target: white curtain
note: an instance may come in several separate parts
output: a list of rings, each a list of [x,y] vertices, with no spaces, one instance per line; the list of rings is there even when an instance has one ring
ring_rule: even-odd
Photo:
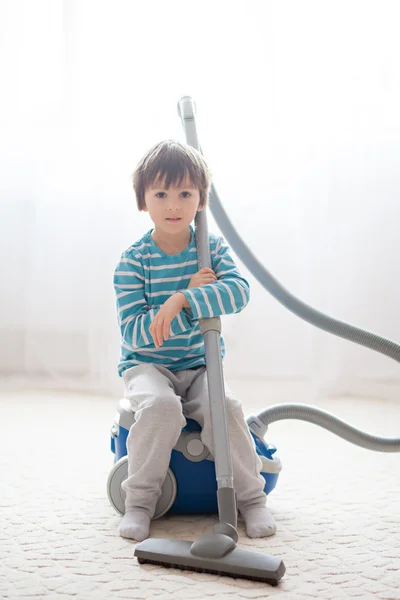
[[[0,368],[3,385],[21,378],[63,388],[85,388],[96,392],[120,394],[121,386],[116,370],[119,354],[119,334],[114,311],[113,268],[121,252],[151,226],[147,216],[136,212],[130,177],[137,159],[157,140],[183,136],[175,105],[182,95],[191,94],[197,102],[199,133],[220,195],[240,233],[274,275],[296,296],[333,316],[400,341],[399,212],[400,180],[400,70],[399,2],[382,0],[288,1],[182,1],[2,0],[0,4],[1,66],[0,205]],[[284,309],[243,269],[252,284],[252,303],[240,316],[224,318],[223,327],[228,346],[226,370],[228,376],[309,381],[318,394],[347,392],[377,394],[399,384],[399,365],[387,358],[316,330]],[[210,229],[217,230],[210,216]]]

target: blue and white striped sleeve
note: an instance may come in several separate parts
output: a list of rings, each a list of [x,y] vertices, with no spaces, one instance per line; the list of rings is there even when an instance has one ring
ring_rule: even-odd
[[[214,317],[231,314],[239,313],[245,308],[249,301],[249,285],[246,279],[243,278],[238,269],[230,254],[229,247],[221,236],[217,241],[214,254],[212,251],[212,267],[217,277],[217,281],[207,285],[197,288],[192,288],[182,291],[190,304],[193,317],[196,320],[203,318]]]
[[[116,296],[117,314],[123,342],[131,349],[136,349],[155,345],[149,330],[151,324],[160,307],[149,306],[145,295],[145,278],[144,271],[139,256],[135,256],[128,251],[123,253],[114,271],[114,288]],[[171,324],[170,335],[172,337],[192,329],[194,325],[192,321],[185,311],[181,311]]]

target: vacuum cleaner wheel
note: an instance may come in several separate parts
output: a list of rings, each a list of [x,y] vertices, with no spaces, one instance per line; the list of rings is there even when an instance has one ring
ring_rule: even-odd
[[[107,493],[110,503],[119,514],[123,515],[125,512],[125,499],[126,495],[121,485],[128,475],[128,461],[127,456],[122,456],[114,465],[108,477],[107,484]],[[162,487],[162,493],[157,503],[153,520],[161,517],[170,509],[176,499],[177,491],[177,485],[175,476],[172,470],[169,468]]]

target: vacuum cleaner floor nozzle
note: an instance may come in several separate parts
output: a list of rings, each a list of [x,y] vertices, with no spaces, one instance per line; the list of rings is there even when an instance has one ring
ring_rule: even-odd
[[[242,549],[237,547],[222,558],[205,558],[193,555],[191,551],[192,542],[180,540],[149,538],[137,545],[134,554],[140,564],[147,563],[173,568],[223,575],[235,578],[243,578],[263,582],[273,586],[277,585],[286,571],[283,561],[273,556]]]

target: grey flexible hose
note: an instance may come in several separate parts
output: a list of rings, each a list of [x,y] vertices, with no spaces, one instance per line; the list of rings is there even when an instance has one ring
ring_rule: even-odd
[[[237,255],[265,289],[287,308],[299,317],[317,327],[335,335],[372,349],[393,359],[400,363],[400,345],[391,340],[328,316],[301,301],[283,287],[258,260],[237,233],[225,212],[213,185],[210,198],[211,210],[216,222],[229,243]],[[303,405],[288,404],[271,407],[260,413],[257,417],[266,425],[276,421],[286,419],[296,419],[310,422],[326,429],[352,443],[371,450],[383,452],[400,452],[400,438],[387,439],[368,434],[315,407]]]
[[[376,351],[400,362],[400,344],[391,340],[345,322],[336,319],[317,310],[300,300],[283,287],[280,283],[260,262],[254,255],[237,232],[224,209],[214,185],[212,185],[210,195],[210,209],[217,224],[226,239],[236,254],[254,276],[267,291],[285,307],[299,317],[313,325],[329,333],[348,340]],[[256,418],[266,426],[272,422],[284,419],[300,419],[316,424],[347,440],[352,443],[368,449],[386,452],[395,452],[400,451],[400,438],[386,439],[367,434],[347,424],[330,414],[311,406],[290,404],[271,407],[261,412]],[[186,96],[181,99],[178,105],[178,110],[187,139],[188,144],[201,148],[196,137],[195,116],[195,106],[192,98]],[[192,143],[196,138],[196,144]]]
[[[259,413],[256,417],[266,426],[274,422],[286,419],[295,419],[313,423],[329,431],[353,444],[360,446],[367,449],[382,452],[400,452],[400,439],[392,438],[384,438],[372,435],[359,430],[336,417],[320,409],[311,406],[299,404],[283,404],[272,406]]]
[[[216,222],[227,240],[237,255],[263,287],[274,297],[289,310],[304,320],[319,328],[337,336],[367,347],[400,362],[400,344],[391,340],[336,319],[321,312],[308,305],[296,297],[283,287],[263,265],[257,259],[239,235],[225,212],[214,185],[213,184],[210,195],[210,208]]]

